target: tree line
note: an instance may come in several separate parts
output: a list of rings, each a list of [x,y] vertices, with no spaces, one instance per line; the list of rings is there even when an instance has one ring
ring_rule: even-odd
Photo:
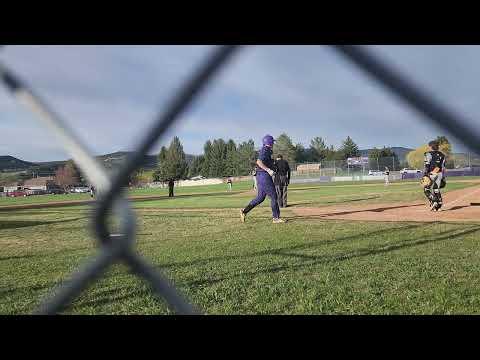
[[[232,139],[227,140],[221,139],[208,140],[203,146],[203,154],[196,156],[190,164],[186,163],[183,147],[179,138],[175,136],[168,147],[163,146],[158,156],[158,167],[153,176],[155,181],[167,182],[171,179],[179,180],[200,176],[211,178],[251,175],[258,155],[253,139],[236,144]],[[352,157],[360,157],[358,146],[349,135],[342,143],[340,147],[336,148],[332,145],[328,145],[322,137],[314,137],[307,148],[301,143],[294,144],[287,134],[283,133],[277,137],[273,149],[274,156],[281,154],[292,166],[298,163],[343,160]],[[396,158],[396,154],[389,148],[373,149],[368,156],[374,161],[384,157]],[[390,159],[389,165],[393,164]]]
[[[141,169],[130,175],[130,185],[136,185],[153,181],[165,182],[191,178],[197,176],[213,178],[251,175],[258,155],[253,139],[236,144],[231,138],[227,141],[221,139],[208,140],[203,147],[203,154],[194,157],[192,163],[187,163],[183,145],[178,137],[174,137],[168,147],[164,146],[160,150],[157,169],[151,174]],[[336,148],[332,145],[328,145],[322,137],[314,137],[307,148],[300,143],[294,144],[289,136],[284,133],[277,137],[273,149],[274,156],[281,154],[292,166],[299,163],[330,161],[340,161],[360,156],[359,147],[349,135],[343,142],[340,147]],[[381,149],[375,148],[369,151],[368,155],[370,168],[383,170],[385,166],[394,169],[408,166],[421,169],[423,165],[423,155],[428,149],[425,144],[408,154],[406,163],[401,164],[397,156],[391,148],[385,147]],[[85,181],[73,161],[69,161],[65,166],[58,169],[56,175],[60,186],[67,187]],[[440,148],[448,157],[451,153],[451,145],[447,138],[439,135]]]

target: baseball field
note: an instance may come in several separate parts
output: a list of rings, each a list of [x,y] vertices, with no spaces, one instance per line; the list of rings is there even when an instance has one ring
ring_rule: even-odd
[[[249,214],[245,225],[239,221],[239,212],[254,196],[250,182],[234,184],[232,192],[226,192],[226,185],[178,188],[175,198],[168,198],[166,189],[132,191],[130,195],[138,220],[137,249],[170,278],[187,298],[206,314],[476,314],[480,308],[480,207],[470,205],[480,201],[480,180],[476,178],[450,178],[444,193],[444,210],[434,214],[428,210],[418,181],[395,182],[385,187],[383,183],[340,183],[293,185],[289,187],[289,206],[281,212],[287,224],[272,224],[269,200]],[[97,251],[91,234],[89,196],[80,194],[0,199],[0,314],[26,314],[32,312],[41,300]],[[64,313],[83,314],[168,314],[168,309],[152,295],[148,285],[121,265],[116,265],[79,297]]]

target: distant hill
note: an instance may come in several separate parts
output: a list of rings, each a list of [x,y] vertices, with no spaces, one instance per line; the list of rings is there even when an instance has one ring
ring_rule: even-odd
[[[25,171],[29,170],[38,172],[41,175],[47,175],[52,174],[60,167],[65,165],[68,160],[44,162],[27,162],[11,156],[0,156],[0,171],[7,172],[12,172]],[[113,153],[102,155],[96,157],[106,168],[111,169],[116,168],[125,162],[127,158],[133,152],[119,151]],[[142,168],[146,170],[151,170],[157,167],[158,161],[158,157],[155,155],[147,155],[143,157]],[[186,154],[186,160],[189,166],[195,157],[194,155]]]
[[[390,149],[396,154],[400,162],[402,162],[406,160],[406,157],[408,153],[414,150],[414,149],[407,148],[403,147],[391,147]],[[374,149],[362,149],[364,150],[359,150],[362,157],[367,157],[369,152]]]
[[[21,160],[11,156],[0,156],[0,171],[7,171],[11,172],[20,171],[26,170],[35,165],[34,163],[29,162]]]

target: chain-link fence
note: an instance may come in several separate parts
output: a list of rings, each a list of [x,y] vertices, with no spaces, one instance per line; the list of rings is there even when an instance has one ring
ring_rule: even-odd
[[[95,185],[99,193],[92,222],[99,246],[98,254],[57,288],[37,309],[37,314],[54,314],[63,310],[91,283],[102,276],[109,267],[118,262],[123,262],[136,274],[149,282],[153,291],[175,311],[181,314],[193,314],[198,312],[179,293],[177,289],[134,250],[135,232],[135,221],[134,214],[124,194],[124,189],[129,177],[142,163],[142,159],[206,87],[212,79],[240,47],[229,45],[215,47],[167,104],[164,110],[154,121],[150,129],[146,131],[136,150],[119,172],[110,178],[73,131],[38,95],[9,68],[0,62],[0,80],[22,104],[30,109],[57,135],[76,163],[88,178],[89,182]],[[455,114],[442,104],[436,101],[428,94],[378,58],[366,48],[361,46],[339,45],[332,48],[423,115],[478,153],[480,153],[480,138],[462,117]],[[115,217],[120,225],[114,229],[108,227],[111,217]]]
[[[400,159],[394,155],[390,157],[365,157],[351,158],[343,160],[325,160],[317,162],[308,162],[296,164],[291,176],[294,183],[311,182],[322,182],[348,180],[383,180],[385,175],[389,174],[391,180],[410,179],[420,177],[423,173],[423,167],[420,162],[417,166],[409,164],[406,159]],[[455,153],[447,156],[446,167],[449,176],[480,176],[480,157],[471,153]]]
[[[386,171],[392,172],[401,170],[403,164],[399,162],[398,157],[390,157],[369,158],[367,157],[352,158],[343,160],[327,160],[316,162],[311,162],[296,164],[292,177],[297,178],[327,177],[381,175]]]

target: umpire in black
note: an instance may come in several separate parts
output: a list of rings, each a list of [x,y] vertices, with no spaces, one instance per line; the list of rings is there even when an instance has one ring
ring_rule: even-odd
[[[282,208],[287,207],[287,191],[290,180],[291,171],[289,165],[287,161],[283,159],[282,155],[278,154],[276,158],[275,165],[275,169],[276,171],[274,179],[274,183],[277,195],[277,199],[279,207]]]

